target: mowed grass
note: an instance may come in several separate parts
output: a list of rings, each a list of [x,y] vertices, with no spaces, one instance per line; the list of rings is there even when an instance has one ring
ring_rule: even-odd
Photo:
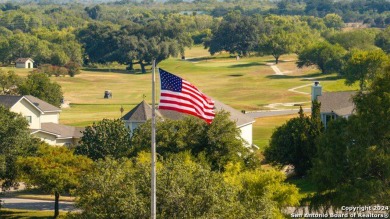
[[[259,147],[261,149],[258,149],[262,151],[266,148],[265,147],[269,145],[269,141],[272,134],[274,130],[278,127],[282,125],[288,120],[292,118],[298,117],[298,113],[293,115],[277,116],[269,117],[257,118],[255,123],[253,125],[253,143]]]
[[[122,117],[126,113],[135,107],[137,105],[127,104],[122,104],[124,105],[118,104],[71,104],[69,108],[62,109],[62,111],[60,119],[60,123],[65,124],[70,124],[74,126],[84,127],[90,125],[95,121],[95,122],[99,121],[103,119],[117,119]],[[122,114],[120,110],[122,106],[124,110]]]
[[[52,219],[54,214],[54,211],[42,211],[24,210],[12,209],[2,208],[0,211],[0,218],[15,219]],[[60,212],[60,217],[58,218],[64,218],[64,216],[68,213],[64,212]]]
[[[281,57],[278,67],[285,75],[276,75],[269,65],[275,62],[273,56],[258,57],[242,57],[238,60],[227,53],[223,53],[212,56],[201,46],[195,46],[186,51],[186,61],[178,57],[163,61],[158,66],[181,77],[195,85],[203,92],[214,99],[218,100],[227,104],[238,110],[244,110],[249,111],[267,109],[266,105],[273,103],[310,102],[310,95],[306,95],[288,91],[288,89],[304,85],[312,84],[314,80],[319,80],[325,91],[353,90],[357,88],[344,85],[344,80],[339,79],[336,75],[323,75],[313,67],[300,69],[295,66],[296,55],[286,55]],[[65,100],[71,103],[70,108],[64,108],[61,114],[60,123],[84,127],[104,118],[119,118],[139,103],[144,99],[151,104],[151,81],[152,77],[150,65],[146,74],[139,74],[139,65],[135,65],[136,70],[132,73],[122,70],[106,68],[102,69],[87,69],[73,78],[69,77],[53,77],[51,78],[62,86]],[[272,117],[258,120],[254,126],[253,134],[254,143],[262,147],[267,144],[270,136],[275,127],[284,123],[289,117]],[[26,76],[30,70],[25,69],[5,68],[14,70],[20,75]],[[105,89],[113,93],[113,99],[103,99]],[[296,90],[310,93],[310,85]],[[159,81],[158,74],[156,74],[157,97],[159,90]],[[123,114],[119,113],[122,105],[124,109]]]

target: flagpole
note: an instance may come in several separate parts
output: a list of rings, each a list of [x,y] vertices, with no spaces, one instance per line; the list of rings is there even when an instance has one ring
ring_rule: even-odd
[[[153,60],[152,81],[152,120],[151,147],[151,199],[151,219],[156,219],[156,154],[156,138],[155,140],[156,132],[156,121],[155,117],[156,113],[155,98],[155,74],[156,64],[155,60]]]

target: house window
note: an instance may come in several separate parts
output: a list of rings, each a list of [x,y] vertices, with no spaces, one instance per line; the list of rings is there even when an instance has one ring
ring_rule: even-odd
[[[29,124],[33,123],[32,122],[32,116],[25,116],[25,117]]]

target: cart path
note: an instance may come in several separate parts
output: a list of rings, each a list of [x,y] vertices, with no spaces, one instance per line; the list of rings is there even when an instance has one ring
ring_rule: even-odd
[[[6,197],[2,197],[1,199],[2,203],[2,207],[7,208],[15,209],[30,210],[36,210],[40,211],[45,210],[50,210],[54,211],[54,201],[33,199],[10,198]],[[60,201],[59,203],[59,207],[60,211],[79,211],[74,207],[75,202],[70,202]]]

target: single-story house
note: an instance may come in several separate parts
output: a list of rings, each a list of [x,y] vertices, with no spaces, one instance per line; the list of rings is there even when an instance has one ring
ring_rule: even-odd
[[[0,95],[0,105],[3,105],[8,108],[13,112],[18,113],[25,117],[28,122],[31,133],[51,145],[69,146],[77,143],[82,136],[82,132],[84,128],[73,127],[59,124],[59,116],[61,111],[62,110],[40,99],[30,95],[20,96]]]
[[[317,81],[312,87],[312,101],[317,99],[320,104],[321,102],[320,112],[321,116],[321,120],[326,129],[328,123],[332,120],[342,117],[343,118],[347,118],[353,114],[355,109],[355,105],[353,102],[353,96],[357,93],[354,91],[330,92],[326,92],[322,93],[322,88]]]
[[[15,61],[16,65],[15,68],[34,68],[34,63],[33,65],[34,61],[30,58],[19,58]]]
[[[253,142],[252,136],[253,124],[255,120],[239,111],[236,110],[229,106],[218,101],[215,101],[215,111],[223,110],[230,113],[230,119],[235,122],[237,126],[241,132],[241,136],[246,142],[248,146],[252,146]],[[138,104],[138,105],[123,116],[122,119],[127,127],[132,131],[138,127],[139,125],[144,123],[148,120],[152,118],[152,107],[144,101]],[[175,120],[179,120],[189,115],[181,113],[176,111],[166,110],[156,110],[156,117],[163,119],[165,118]]]

